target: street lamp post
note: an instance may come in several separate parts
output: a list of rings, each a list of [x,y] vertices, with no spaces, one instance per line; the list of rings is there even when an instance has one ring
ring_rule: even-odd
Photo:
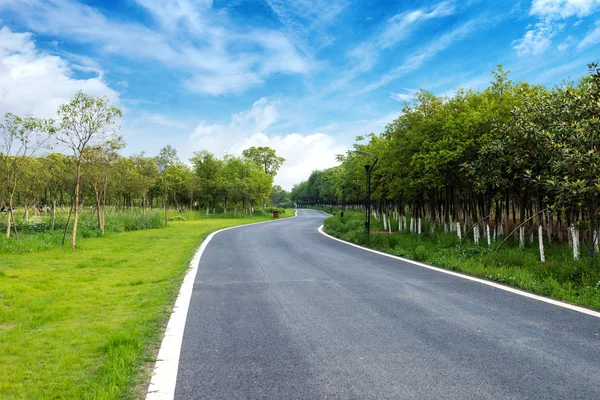
[[[374,160],[373,164],[371,165],[368,164],[364,165],[366,173],[366,214],[365,227],[367,234],[370,234],[371,210],[371,203],[370,199],[371,191],[370,180],[371,176],[371,172],[375,166],[378,160],[376,156],[370,153],[360,150],[354,150],[354,152],[373,158]]]

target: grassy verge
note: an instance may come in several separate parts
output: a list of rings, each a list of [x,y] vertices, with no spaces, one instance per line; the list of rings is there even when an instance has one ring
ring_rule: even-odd
[[[143,368],[151,364],[161,337],[161,333],[193,253],[206,235],[221,228],[272,219],[269,215],[249,219],[213,219],[171,223],[165,228],[122,233],[110,233],[103,237],[83,239],[78,243],[78,249],[56,248],[40,252],[0,254],[0,399],[36,399],[41,398],[96,399],[138,398],[149,375]]]
[[[597,258],[583,257],[578,261],[572,260],[572,251],[567,245],[553,245],[546,249],[546,263],[539,262],[537,244],[529,244],[522,250],[514,243],[508,243],[498,252],[494,252],[494,243],[489,249],[485,243],[478,246],[468,242],[460,246],[456,234],[436,232],[432,234],[428,228],[423,228],[423,235],[418,235],[400,232],[391,234],[379,232],[382,228],[377,220],[372,219],[372,233],[369,238],[364,231],[364,212],[345,212],[342,219],[334,209],[335,216],[325,220],[324,229],[328,234],[354,243],[392,254],[516,287],[560,300],[600,310],[600,262]]]

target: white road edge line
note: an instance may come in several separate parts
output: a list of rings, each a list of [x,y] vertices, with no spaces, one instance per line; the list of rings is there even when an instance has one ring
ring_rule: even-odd
[[[367,251],[384,256],[398,260],[438,272],[454,276],[489,286],[508,292],[540,301],[595,317],[600,318],[600,312],[556,300],[531,293],[525,291],[482,279],[433,266],[397,256],[389,254],[368,248],[336,238],[324,232],[322,224],[318,229],[319,233],[333,240]]]
[[[189,268],[182,284],[177,298],[162,341],[146,396],[146,400],[170,400],[174,398],[181,349],[185,326],[194,285],[201,257],[205,249],[215,235],[223,231],[260,224],[282,221],[297,217],[297,209],[293,217],[269,221],[264,221],[225,228],[211,233],[206,238],[201,244],[189,264]]]

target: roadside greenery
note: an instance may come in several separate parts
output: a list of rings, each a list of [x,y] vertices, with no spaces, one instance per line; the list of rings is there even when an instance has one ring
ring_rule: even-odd
[[[136,210],[144,214],[153,209],[163,208],[165,226],[169,222],[168,209],[187,210],[204,210],[206,214],[227,213],[252,215],[257,207],[267,207],[273,190],[281,191],[281,187],[273,188],[273,180],[284,160],[270,147],[251,147],[243,151],[241,157],[227,155],[219,158],[205,150],[195,152],[189,165],[178,158],[176,150],[169,145],[162,148],[156,157],[147,156],[143,153],[127,157],[118,154],[126,145],[118,132],[118,121],[122,114],[106,97],[93,97],[78,91],[71,101],[60,106],[57,111],[58,120],[37,118],[33,116],[21,117],[8,113],[0,119],[0,217],[7,237],[19,237],[19,231],[15,214],[22,209],[24,221],[28,221],[31,216],[51,215],[53,230],[56,226],[57,209],[67,214],[67,221],[62,221],[65,238],[70,228],[72,248],[76,246],[80,216],[89,206],[95,214],[98,231],[104,234],[106,209]],[[70,155],[59,153],[39,154],[54,148],[70,151]],[[274,205],[286,197],[284,207],[291,206],[286,192]]]
[[[358,151],[371,153],[380,160],[372,173],[373,216],[381,220],[387,231],[405,230],[420,236],[430,231],[452,233],[459,238],[487,247],[510,234],[522,249],[530,243],[537,244],[540,261],[550,260],[552,250],[548,246],[565,243],[571,245],[571,257],[576,260],[598,253],[598,218],[600,201],[600,70],[597,64],[589,64],[589,75],[576,82],[567,81],[551,89],[522,82],[513,83],[501,66],[493,73],[491,85],[483,91],[459,90],[451,97],[438,97],[426,91],[418,91],[411,102],[406,103],[401,115],[380,134],[358,137],[354,149],[339,157],[340,165],[323,171],[315,171],[308,180],[293,187],[291,198],[300,205],[339,205],[349,209],[362,209],[365,202],[365,166],[373,161]]]
[[[571,249],[567,245],[551,247],[548,252],[548,260],[545,264],[539,261],[536,245],[529,244],[520,249],[516,243],[507,245],[497,252],[491,248],[468,243],[462,245],[455,234],[438,231],[431,232],[428,225],[421,235],[411,234],[407,228],[391,234],[383,228],[383,222],[372,218],[373,234],[367,235],[364,228],[364,212],[345,211],[342,218],[339,210],[320,207],[326,211],[336,214],[324,222],[325,232],[338,238],[395,255],[494,281],[560,300],[600,310],[600,260],[588,258],[577,260],[572,259]]]
[[[105,235],[100,237],[92,213],[83,213],[80,222],[81,233],[88,229],[95,230],[97,238],[81,237],[75,250],[55,245],[62,239],[62,232],[49,230],[22,235],[20,241],[4,237],[0,243],[0,399],[62,398],[67,399],[102,399],[143,398],[164,327],[168,318],[190,259],[201,241],[212,231],[226,227],[273,219],[267,211],[255,212],[254,216],[234,219],[216,215],[208,219],[201,212],[169,213],[170,218],[180,217],[188,221],[173,221],[163,229],[150,229],[119,233],[113,232],[141,227],[142,221],[151,222],[163,227],[162,212],[158,210],[143,216],[139,213],[134,217],[129,214],[107,214]],[[294,216],[293,212],[281,210],[279,216]],[[31,225],[22,225],[19,230],[26,233]]]

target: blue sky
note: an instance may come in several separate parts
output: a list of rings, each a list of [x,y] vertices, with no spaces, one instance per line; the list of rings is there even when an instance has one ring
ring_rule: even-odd
[[[485,88],[490,80],[490,73],[498,63],[510,70],[512,79],[553,86],[569,76],[575,79],[586,73],[587,63],[600,60],[600,0],[453,1],[251,0],[124,0],[120,1],[32,0],[9,0],[0,2],[0,111],[51,117],[59,104],[67,101],[78,88],[94,95],[106,95],[125,111],[120,130],[128,144],[124,154],[140,153],[154,155],[168,143],[176,148],[181,159],[186,161],[194,151],[207,149],[220,156],[226,153],[235,154],[252,145],[272,146],[287,160],[275,181],[288,189],[308,176],[312,170],[335,165],[335,156],[349,148],[358,134],[378,133],[401,112],[402,102],[409,99],[415,90],[422,88],[439,95],[451,95],[458,87]]]

